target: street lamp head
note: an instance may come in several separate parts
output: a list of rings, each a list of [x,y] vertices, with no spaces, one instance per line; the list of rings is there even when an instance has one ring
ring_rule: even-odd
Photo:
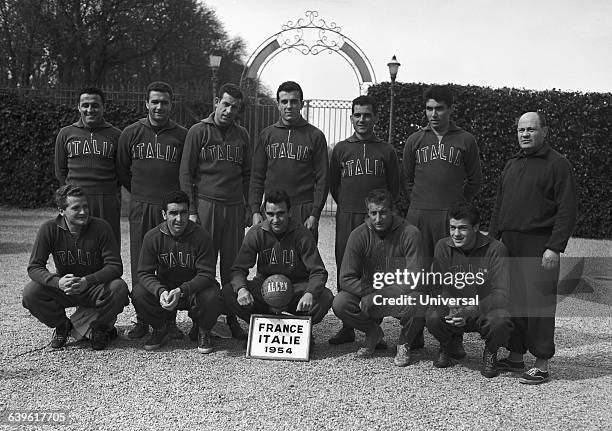
[[[395,82],[399,67],[401,65],[397,60],[395,55],[394,54],[391,60],[387,65],[388,66],[391,79],[392,82]]]
[[[220,56],[214,55],[210,54],[212,55],[209,55],[209,67],[210,67],[214,69],[218,69],[219,68],[222,57]]]

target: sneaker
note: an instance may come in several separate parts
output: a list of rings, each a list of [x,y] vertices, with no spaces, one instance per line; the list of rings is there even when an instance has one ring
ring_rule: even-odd
[[[397,347],[397,351],[396,355],[394,359],[394,365],[400,367],[404,367],[409,365],[411,360],[410,351],[406,344],[398,344]]]
[[[245,340],[248,336],[246,332],[242,328],[240,324],[235,316],[231,316],[226,318],[226,320],[231,332],[232,338],[239,340]]]
[[[343,326],[337,333],[328,340],[329,344],[334,345],[338,345],[346,343],[350,343],[355,341],[355,333],[354,329],[346,326]]]
[[[462,359],[466,357],[466,353],[463,344],[463,334],[453,334],[450,342],[447,347],[447,351],[450,357],[458,360]]]
[[[415,337],[413,341],[410,346],[411,351],[412,350],[416,350],[424,348],[425,344],[424,339],[424,334],[422,329]]]
[[[446,368],[450,366],[451,364],[451,359],[449,354],[448,353],[445,348],[440,347],[437,359],[433,361],[433,363],[434,367],[439,368]]]
[[[197,331],[199,332],[198,337],[198,346],[197,350],[201,353],[206,354],[213,352],[214,348],[213,348],[211,332],[210,330],[202,330]]]
[[[166,325],[169,337],[174,340],[182,340],[184,337],[184,333],[177,327],[176,322],[175,320],[170,320],[166,322]]]
[[[383,330],[380,326],[376,326],[375,328],[366,332],[365,346],[361,348],[356,352],[356,356],[364,358],[372,356],[375,352],[376,346],[379,342],[383,340],[384,334]]]
[[[544,383],[550,381],[550,373],[543,371],[538,368],[533,367],[527,371],[522,374],[519,380],[520,383],[525,384],[535,385]]]
[[[51,348],[58,349],[64,347],[67,341],[73,326],[69,319],[65,318],[64,324],[61,324],[55,328],[50,344]]]
[[[195,322],[193,322],[192,327],[188,334],[189,339],[194,342],[197,342],[198,340],[199,332],[199,328],[197,323]]]
[[[508,357],[497,360],[496,363],[497,369],[501,372],[523,372],[525,367],[524,361],[511,361]]]
[[[93,350],[104,350],[108,345],[110,341],[109,332],[106,326],[99,324],[92,324],[91,327],[90,342]]]
[[[499,375],[499,370],[497,369],[496,362],[497,351],[491,351],[485,346],[483,351],[482,364],[481,374],[487,378],[491,378],[495,377]]]
[[[144,344],[144,349],[149,351],[158,349],[167,342],[168,334],[167,328],[164,326],[160,328],[154,328],[151,334]]]
[[[127,332],[127,335],[129,339],[138,339],[142,338],[149,333],[149,325],[142,322],[137,321],[133,327]]]

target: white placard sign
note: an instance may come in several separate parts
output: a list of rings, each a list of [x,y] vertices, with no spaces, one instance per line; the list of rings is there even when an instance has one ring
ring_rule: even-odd
[[[246,357],[251,358],[282,360],[309,361],[310,339],[312,325],[310,316],[271,315],[253,314],[250,319],[249,333]]]

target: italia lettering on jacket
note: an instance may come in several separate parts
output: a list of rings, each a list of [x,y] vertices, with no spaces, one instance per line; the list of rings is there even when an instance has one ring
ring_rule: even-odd
[[[115,143],[106,141],[100,142],[95,139],[90,140],[72,140],[66,143],[67,147],[68,158],[72,158],[84,155],[98,155],[104,158],[115,159],[116,147]]]
[[[210,145],[202,148],[200,154],[200,159],[204,161],[210,161],[212,162],[220,160],[233,162],[241,165],[243,161],[243,149],[241,146],[227,145]]]
[[[423,146],[415,151],[416,164],[425,164],[434,160],[443,160],[452,165],[459,166],[461,163],[463,158],[463,154],[462,150],[453,146],[446,147],[444,143],[434,144],[435,145]]]
[[[157,159],[175,163],[179,162],[178,151],[175,146],[166,144],[160,142],[154,143],[146,143],[142,142],[134,145],[132,148],[132,159]]]
[[[382,160],[367,157],[364,159],[356,158],[358,159],[347,160],[342,162],[342,177],[350,177],[354,176],[367,175],[381,177],[386,175],[385,165]]]
[[[77,264],[84,266],[91,266],[98,263],[100,259],[99,253],[85,250],[78,248],[75,250],[59,250],[54,252],[55,257],[65,266],[69,266]]]
[[[172,252],[160,253],[158,256],[158,261],[163,265],[168,268],[180,267],[185,268],[195,268],[195,261],[192,254],[187,252]]]
[[[295,249],[286,249],[278,250],[274,248],[270,249],[264,249],[262,253],[265,263],[270,265],[281,264],[292,267],[295,266]]]
[[[290,142],[282,142],[280,143],[276,143],[266,144],[265,150],[269,159],[292,159],[300,161],[309,161],[312,157],[312,150],[310,147],[303,145],[297,145],[297,146]]]

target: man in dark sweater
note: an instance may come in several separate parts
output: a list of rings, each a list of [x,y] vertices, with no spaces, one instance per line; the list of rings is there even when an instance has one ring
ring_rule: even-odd
[[[436,245],[431,273],[441,276],[437,285],[432,286],[430,297],[440,296],[454,300],[451,305],[436,304],[429,307],[427,311],[427,329],[440,343],[439,354],[433,365],[439,368],[445,368],[451,365],[450,358],[455,354],[447,348],[452,340],[453,335],[468,332],[479,332],[486,343],[483,353],[481,374],[488,378],[497,376],[496,355],[499,347],[507,347],[512,325],[507,307],[510,281],[508,251],[501,242],[480,233],[480,214],[476,208],[468,204],[462,204],[450,210],[450,237],[441,239]],[[443,279],[448,279],[449,284],[439,283]]]
[[[190,128],[186,138],[180,168],[180,178],[181,188],[190,198],[190,220],[200,223],[212,236],[215,262],[220,255],[220,275],[222,286],[230,282],[230,270],[243,241],[245,224],[250,224],[251,215],[248,205],[248,195],[251,165],[250,138],[248,132],[235,121],[243,101],[243,94],[239,88],[231,84],[224,84],[219,91],[219,96],[215,98],[215,111],[206,118]],[[227,320],[233,338],[246,339],[246,334],[241,328],[234,315],[228,315]]]
[[[454,98],[449,86],[434,85],[425,90],[423,97],[428,125],[409,136],[405,144],[403,156],[403,165],[407,191],[410,198],[410,205],[405,219],[419,228],[423,238],[424,268],[427,272],[431,265],[436,243],[448,235],[448,211],[456,204],[471,200],[480,189],[482,178],[478,146],[473,135],[455,125],[450,119],[453,109]],[[464,355],[461,338],[456,337],[453,342],[453,347],[460,355]],[[424,347],[422,332],[415,342],[414,348]]]
[[[249,202],[253,215],[253,224],[257,225],[263,221],[261,210],[262,197],[264,190],[281,188],[288,191],[292,203],[290,211],[292,219],[302,224],[311,231],[316,242],[318,238],[318,221],[328,195],[328,152],[326,139],[323,133],[304,119],[301,114],[303,103],[303,93],[301,87],[293,81],[287,81],[280,85],[277,91],[277,98],[280,120],[276,123],[264,129],[260,134],[254,150],[249,195]]]
[[[52,348],[64,347],[74,325],[65,315],[66,307],[78,307],[72,318],[79,316],[79,323],[75,323],[75,337],[89,337],[93,350],[104,350],[110,341],[118,336],[114,325],[116,318],[129,303],[127,285],[121,278],[123,268],[116,240],[109,224],[102,219],[90,216],[87,196],[81,188],[70,183],[59,188],[56,193],[56,203],[61,213],[54,219],[46,222],[40,228],[32,250],[28,271],[32,281],[25,286],[23,294],[23,306],[44,324],[55,329],[51,343]],[[50,272],[46,266],[50,253],[53,257],[56,272]]]
[[[120,135],[117,159],[117,175],[120,183],[131,193],[129,218],[130,230],[130,251],[132,290],[138,282],[137,267],[144,234],[162,222],[162,202],[164,195],[170,191],[179,189],[179,169],[187,130],[170,119],[172,104],[172,88],[165,82],[152,82],[147,88],[147,103],[148,116],[126,127]],[[148,326],[142,322],[138,315],[136,325],[128,332],[128,336],[133,339],[144,337],[148,331]],[[183,334],[177,329],[173,317],[169,329],[174,338],[182,338]]]
[[[188,315],[193,321],[192,333],[198,342],[198,351],[206,354],[214,351],[210,331],[223,309],[223,301],[219,287],[215,279],[215,262],[212,238],[202,227],[189,220],[189,198],[183,191],[174,191],[167,194],[162,204],[164,221],[148,232],[145,236],[140,255],[138,269],[139,283],[135,285],[132,294],[134,306],[142,320],[153,327],[153,332],[144,345],[145,350],[156,350],[168,340],[168,322],[173,321],[177,310],[188,310]]]
[[[283,190],[268,190],[265,195],[265,209],[266,221],[252,227],[247,234],[232,269],[232,282],[223,286],[223,293],[226,305],[234,313],[249,323],[251,314],[258,313],[270,314],[272,310],[263,299],[261,292],[262,283],[269,275],[280,274],[287,276],[292,282],[294,296],[288,306],[289,313],[308,315],[312,316],[312,324],[318,324],[327,313],[333,301],[333,293],[325,286],[328,275],[312,235],[302,224],[292,219],[290,212],[291,205],[289,195]],[[256,276],[251,280],[247,280],[249,269],[257,264]]]
[[[549,146],[545,141],[548,130],[544,114],[537,112],[527,112],[518,119],[517,132],[520,151],[507,162],[500,179],[497,197],[491,220],[489,236],[501,239],[508,249],[512,260],[511,275],[511,311],[515,327],[509,342],[510,356],[497,362],[501,370],[520,371],[524,369],[523,355],[529,350],[536,358],[535,365],[521,376],[520,383],[539,384],[549,380],[548,360],[555,354],[554,336],[560,254],[564,251],[575,226],[577,213],[577,194],[573,168],[567,159]]]
[[[377,113],[376,102],[371,96],[360,96],[352,101],[351,121],[355,134],[334,146],[330,162],[330,191],[337,204],[336,217],[335,253],[338,280],[338,292],[340,287],[341,264],[349,235],[355,228],[363,223],[367,214],[364,204],[365,199],[371,190],[383,188],[390,191],[393,199],[397,198],[400,187],[400,175],[398,158],[393,146],[377,138],[373,131],[378,118]],[[354,329],[344,325],[338,333],[328,340],[333,345],[355,341]]]
[[[104,112],[105,96],[103,91],[93,86],[80,91],[78,106],[80,117],[78,121],[61,129],[56,138],[55,145],[55,173],[60,185],[68,183],[78,185],[87,193],[90,215],[106,220],[111,226],[119,247],[121,246],[120,229],[120,197],[115,165],[119,135],[121,131],[104,120]]]

